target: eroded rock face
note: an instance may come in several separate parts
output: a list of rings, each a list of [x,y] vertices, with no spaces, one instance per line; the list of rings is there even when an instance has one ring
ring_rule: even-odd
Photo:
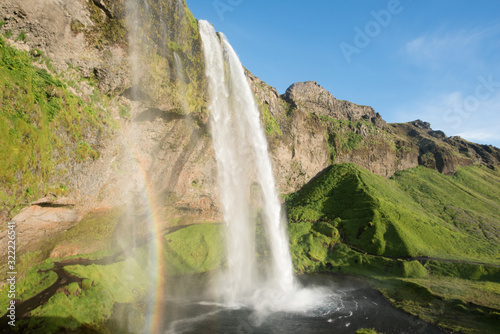
[[[333,162],[338,163],[350,162],[355,163],[379,175],[389,177],[399,170],[418,166],[418,148],[407,141],[400,140],[395,143],[386,138],[387,123],[371,107],[358,105],[347,101],[339,100],[315,82],[296,83],[289,87],[285,94],[280,97],[275,90],[247,71],[247,75],[255,96],[261,108],[266,108],[279,124],[282,136],[268,136],[272,156],[279,186],[282,193],[286,193],[296,191]],[[349,137],[352,132],[359,138],[358,146],[347,150],[342,147],[344,139]],[[334,126],[327,120],[343,121]],[[402,147],[411,148],[411,149],[398,149]]]
[[[43,244],[46,240],[67,229],[78,220],[78,215],[71,205],[66,205],[61,203],[57,205],[42,200],[37,204],[25,208],[10,221],[15,223],[17,253],[21,253],[43,249]],[[7,245],[7,232],[5,229],[0,235],[0,241],[3,245]]]
[[[490,145],[481,145],[469,142],[459,137],[447,137],[445,133],[441,131],[434,131],[429,123],[417,120],[412,122],[397,124],[391,124],[390,132],[398,136],[402,136],[408,139],[414,146],[418,148],[418,164],[435,169],[444,174],[453,175],[458,168],[478,164],[483,164],[487,166],[498,166],[500,163],[500,150]]]
[[[354,163],[384,177],[390,177],[397,171],[423,165],[449,175],[454,174],[457,168],[478,163],[493,166],[500,165],[500,150],[492,146],[474,144],[457,137],[447,137],[444,132],[432,129],[430,124],[419,120],[402,124],[387,124],[372,108],[337,99],[318,84],[312,81],[296,83],[290,86],[284,95],[279,96],[274,88],[270,87],[247,71],[247,76],[261,108],[266,108],[279,124],[282,136],[268,136],[281,191],[285,192],[294,191],[331,163]]]
[[[320,116],[327,116],[336,119],[354,121],[365,120],[369,121],[382,129],[386,127],[385,121],[381,118],[380,114],[376,113],[372,107],[355,104],[351,102],[337,99],[317,83],[312,81],[295,83],[289,87],[283,97],[287,101],[299,109],[303,109]]]
[[[92,27],[96,25],[91,19],[88,2],[79,0],[71,1],[39,0],[18,0],[2,2],[0,12],[6,23],[1,28],[3,32],[10,30],[15,38],[24,31],[26,36],[25,40],[17,43],[24,44],[28,50],[41,50],[43,54],[51,59],[51,63],[57,72],[62,72],[72,68],[77,69],[82,77],[90,78],[95,75],[99,77],[99,87],[102,91],[107,92],[123,89],[129,82],[129,71],[128,57],[124,48],[118,45],[103,45],[99,49],[89,43],[85,35],[75,27],[76,22],[82,27]]]
[[[296,191],[325,168],[330,165],[331,161],[328,145],[324,135],[325,127],[316,119],[311,118],[308,112],[304,110],[296,110],[280,96],[275,88],[268,85],[248,71],[245,72],[255,97],[261,109],[266,108],[270,114],[278,122],[282,135],[268,135],[269,148],[273,163],[274,172],[280,193],[288,193]]]

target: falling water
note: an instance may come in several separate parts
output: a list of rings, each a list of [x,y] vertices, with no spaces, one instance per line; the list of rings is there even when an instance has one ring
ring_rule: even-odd
[[[200,29],[205,55],[207,76],[209,85],[211,121],[214,147],[218,164],[219,180],[224,216],[227,226],[227,235],[228,272],[224,283],[227,287],[226,297],[228,302],[239,303],[254,297],[262,298],[271,291],[283,295],[290,294],[294,289],[294,279],[287,235],[282,217],[280,202],[277,193],[265,135],[259,119],[259,112],[242,66],[236,54],[225,37],[221,33],[219,38],[212,26],[207,21],[199,21]],[[252,165],[255,169],[258,183],[262,191],[263,209],[265,220],[265,229],[271,253],[271,268],[264,283],[257,279],[255,250],[255,222],[250,219],[250,209],[248,192]]]

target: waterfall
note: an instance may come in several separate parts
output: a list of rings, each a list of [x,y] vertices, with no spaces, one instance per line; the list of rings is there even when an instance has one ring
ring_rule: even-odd
[[[260,122],[259,111],[242,66],[236,54],[224,35],[217,35],[213,27],[206,21],[198,21],[204,50],[210,100],[211,124],[214,150],[216,155],[221,199],[224,217],[227,227],[226,233],[228,266],[224,282],[226,289],[224,296],[229,303],[245,302],[253,297],[261,299],[279,295],[287,295],[293,292],[295,284],[286,228],[281,211],[281,205],[278,197],[265,135]],[[253,171],[262,193],[264,224],[271,255],[271,264],[264,281],[259,280],[256,265],[255,222],[251,218],[249,191]]]

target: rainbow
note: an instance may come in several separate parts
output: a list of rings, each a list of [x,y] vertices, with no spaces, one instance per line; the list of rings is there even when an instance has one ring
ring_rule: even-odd
[[[162,323],[164,307],[163,297],[165,292],[166,283],[165,274],[166,270],[164,258],[162,224],[159,207],[154,200],[154,192],[148,179],[146,171],[146,163],[136,163],[138,173],[137,173],[139,185],[143,192],[142,196],[146,199],[146,203],[148,231],[151,233],[151,245],[149,253],[151,262],[149,267],[150,269],[149,276],[151,279],[151,293],[147,309],[146,318],[146,324],[144,333],[155,334],[160,333],[162,327]],[[134,161],[143,161],[137,152],[134,152]]]

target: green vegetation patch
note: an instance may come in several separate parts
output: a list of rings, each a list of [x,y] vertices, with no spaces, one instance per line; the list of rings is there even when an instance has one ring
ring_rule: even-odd
[[[18,280],[16,286],[16,299],[21,301],[29,299],[49,287],[57,281],[57,275],[53,271],[43,272],[38,271],[43,268],[39,266],[32,266],[26,273],[23,278]],[[1,311],[0,314],[4,314],[7,307],[10,301],[7,284],[0,289],[0,307]]]
[[[199,273],[213,270],[221,266],[225,257],[225,243],[223,239],[222,233],[223,225],[213,225],[203,224],[190,226],[165,236],[164,256],[167,266],[166,272],[170,276]]]
[[[64,82],[46,71],[33,65],[33,58],[26,53],[8,46],[4,40],[0,37],[0,134],[0,160],[2,164],[0,168],[0,211],[8,211],[14,209],[13,213],[24,205],[46,193],[61,188],[61,183],[57,179],[63,181],[67,172],[65,167],[72,158],[82,161],[99,158],[99,148],[94,144],[98,138],[102,138],[108,135],[109,115],[100,109],[96,109],[93,105],[85,105],[82,100],[71,93]]]
[[[384,179],[352,164],[338,164],[330,167],[296,193],[286,196],[285,200],[288,211],[291,250],[295,269],[300,272],[312,272],[319,271],[364,276],[396,306],[426,321],[447,329],[463,333],[496,333],[500,322],[500,274],[498,253],[499,190],[500,180],[498,171],[479,166],[459,169],[455,176],[446,176],[436,171],[420,167],[397,173],[392,179]]]
[[[321,123],[326,127],[325,138],[328,144],[332,160],[335,161],[335,159],[339,154],[351,152],[357,150],[365,150],[373,148],[375,146],[383,145],[388,146],[395,150],[394,143],[388,138],[389,134],[383,130],[376,127],[373,123],[364,120],[356,121],[342,120],[336,119],[326,116],[318,116]]]
[[[83,278],[88,279],[91,286],[101,286],[99,287],[109,293],[104,295],[109,297],[110,301],[121,303],[132,303],[145,296],[152,283],[155,273],[152,272],[151,261],[143,256],[148,253],[143,253],[138,256],[129,258],[124,261],[119,262],[108,265],[97,265],[81,266],[81,265],[65,267],[65,270],[74,275]]]
[[[89,286],[80,290],[81,292],[77,294],[73,293],[76,289],[73,285],[68,291],[69,286],[61,292],[56,293],[46,304],[32,311],[30,318],[20,320],[18,324],[23,330],[32,333],[56,333],[60,332],[61,328],[74,331],[80,329],[84,323],[86,328],[99,332],[105,322],[111,315],[113,303],[113,299],[109,291],[101,283],[94,286]]]
[[[466,228],[461,228],[447,219],[438,211],[427,210],[420,202],[416,201],[411,189],[418,189],[420,182],[428,183],[422,177],[408,178],[403,183],[402,178],[405,174],[420,173],[423,168],[418,168],[401,173],[392,180],[387,180],[353,164],[338,164],[328,168],[319,176],[297,192],[287,196],[286,202],[290,224],[306,222],[315,223],[320,221],[329,223],[339,231],[342,242],[356,249],[370,254],[397,257],[414,257],[421,256],[498,263],[498,245]],[[462,207],[481,206],[482,199],[471,195],[469,190],[457,184],[453,189],[453,194],[464,199]],[[426,179],[437,179],[444,178],[443,183],[456,183],[452,178],[441,174],[434,170],[425,169]],[[428,185],[423,191],[436,196],[441,195],[438,185]],[[444,193],[449,189],[442,186],[443,198],[452,198]],[[498,213],[490,209],[491,217],[498,219]]]
[[[425,266],[433,275],[447,277],[457,278],[475,281],[481,281],[500,282],[500,268],[496,267],[463,263],[451,263],[439,261],[431,261],[426,262]]]
[[[259,108],[261,112],[263,125],[264,127],[265,132],[268,136],[277,137],[281,136],[282,135],[282,131],[277,120],[276,119],[271,113],[266,105],[262,104],[259,101]]]
[[[355,334],[381,334],[379,333],[373,329],[360,329],[356,331]]]
[[[454,177],[441,174],[426,168],[420,167],[396,173],[393,177],[398,186],[426,211],[446,222],[447,226],[466,233],[484,245],[483,252],[490,255],[497,254],[496,261],[500,260],[498,256],[500,240],[500,221],[499,217],[500,207],[500,177],[499,173],[483,166],[474,166],[459,169]]]
[[[148,308],[148,297],[157,291],[157,284],[166,284],[159,278],[164,278],[168,281],[168,276],[199,273],[215,269],[222,265],[224,257],[224,244],[221,234],[222,225],[194,225],[164,236],[162,240],[163,258],[157,258],[159,249],[155,242],[151,241],[142,246],[128,251],[125,259],[108,265],[74,265],[63,268],[69,273],[83,279],[82,284],[72,283],[56,293],[45,305],[41,305],[31,313],[31,317],[20,322],[22,329],[35,333],[56,333],[62,329],[74,330],[85,328],[99,332],[105,332],[114,307],[118,305],[133,309],[137,317],[133,320],[139,322],[143,321]],[[45,264],[30,271],[29,281],[42,281],[47,280],[39,275],[48,275],[52,277],[55,273],[43,274],[35,274],[38,269],[48,267],[52,264],[52,260],[47,260]],[[31,289],[31,295],[41,292],[41,288]],[[2,305],[9,301],[1,294],[0,301]],[[105,235],[112,232],[100,231]]]
[[[120,208],[113,209],[104,209],[92,212],[88,214],[76,225],[57,237],[55,248],[73,250],[77,250],[80,257],[85,254],[99,253],[100,258],[105,255],[112,255],[121,249],[117,243],[116,233],[121,229],[127,228],[126,219],[126,213],[124,209]],[[131,243],[131,240],[119,240],[126,243]],[[128,235],[128,238],[133,238],[133,235]]]
[[[472,302],[473,298],[491,301],[487,296],[489,288],[477,291],[478,285],[469,281],[455,279],[451,281],[429,278],[427,279],[410,279],[406,280],[392,279],[386,279],[373,281],[374,286],[378,288],[393,304],[407,312],[417,316],[423,320],[456,332],[467,334],[492,334],[497,333],[500,322],[500,314],[497,308],[493,308]],[[448,289],[453,289],[459,293],[444,291]]]
[[[311,272],[320,271],[325,269],[325,261],[328,255],[328,251],[338,240],[338,231],[330,224],[323,222],[313,224],[308,222],[289,224],[290,243],[291,247],[292,259],[295,269],[299,272]]]

